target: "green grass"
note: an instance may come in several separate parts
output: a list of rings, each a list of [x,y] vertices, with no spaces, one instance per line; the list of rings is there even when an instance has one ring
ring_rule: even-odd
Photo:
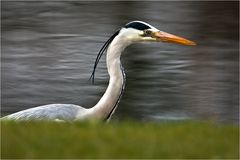
[[[35,158],[57,158],[66,158],[70,159],[77,158],[133,158],[137,159],[142,158],[212,158],[218,159],[219,158],[239,159],[239,141],[238,137],[239,127],[232,125],[215,124],[210,122],[195,122],[187,121],[185,122],[171,122],[156,124],[158,123],[116,122],[112,122],[108,124],[87,122],[71,123],[36,122],[21,122],[17,123],[11,122],[1,122],[1,159],[7,159],[26,158],[30,159]]]

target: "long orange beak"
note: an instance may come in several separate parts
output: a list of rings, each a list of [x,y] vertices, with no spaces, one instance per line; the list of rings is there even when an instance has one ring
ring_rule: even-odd
[[[165,42],[174,43],[185,45],[196,45],[196,43],[194,42],[181,37],[176,36],[162,31],[157,31],[159,32],[154,32],[153,35],[153,37],[157,39],[159,41]]]

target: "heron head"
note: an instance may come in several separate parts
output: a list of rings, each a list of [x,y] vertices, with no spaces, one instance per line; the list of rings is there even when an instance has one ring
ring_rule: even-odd
[[[181,37],[170,34],[159,30],[149,24],[146,23],[141,21],[134,21],[127,23],[120,31],[121,34],[127,37],[130,41],[135,42],[147,41],[164,42],[175,43],[185,45],[196,45],[196,43],[194,42]]]
[[[123,27],[119,30],[116,31],[105,43],[102,47],[98,54],[97,58],[96,58],[93,71],[91,75],[90,79],[92,79],[92,83],[94,83],[94,77],[96,68],[99,61],[104,52],[106,51],[108,47],[113,41],[116,37],[117,42],[123,46],[125,47],[135,42],[149,41],[154,42],[152,41],[159,42],[163,42],[176,43],[184,45],[196,45],[196,43],[194,42],[181,37],[170,34],[159,30],[149,24],[146,23],[141,21],[133,21],[128,23]]]

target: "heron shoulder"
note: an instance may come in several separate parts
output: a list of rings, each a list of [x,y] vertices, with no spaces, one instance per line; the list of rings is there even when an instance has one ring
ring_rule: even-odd
[[[88,110],[80,106],[72,104],[50,104],[48,105],[39,106],[37,107],[28,109],[14,113],[2,118],[2,120],[55,120],[57,119],[67,121],[71,121],[75,120],[79,112],[83,114]]]

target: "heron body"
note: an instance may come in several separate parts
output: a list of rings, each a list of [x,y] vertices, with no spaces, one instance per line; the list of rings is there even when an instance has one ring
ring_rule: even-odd
[[[108,72],[110,77],[108,86],[104,94],[96,105],[91,108],[84,108],[80,106],[72,104],[50,104],[28,109],[11,114],[6,116],[1,119],[5,120],[47,120],[54,121],[58,120],[65,121],[74,121],[78,120],[89,119],[110,120],[120,100],[124,90],[125,84],[125,74],[123,68],[121,64],[120,58],[123,51],[126,47],[133,43],[144,41],[169,42],[177,43],[185,45],[195,45],[195,43],[186,39],[179,37],[160,31],[154,27],[144,22],[140,21],[132,21],[123,27],[110,37],[108,41],[104,45],[100,51],[96,59],[93,71],[91,77],[94,83],[94,76],[97,65],[101,57],[106,49],[107,53],[106,60]]]

